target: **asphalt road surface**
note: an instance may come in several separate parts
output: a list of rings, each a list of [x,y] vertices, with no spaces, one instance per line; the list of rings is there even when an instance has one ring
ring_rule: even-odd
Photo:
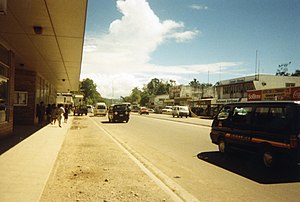
[[[300,172],[299,167],[295,169],[291,169],[285,166],[281,166],[272,170],[268,170],[263,167],[257,157],[241,152],[234,152],[232,155],[225,157],[219,154],[217,146],[211,143],[209,135],[210,129],[209,125],[211,121],[194,118],[173,118],[168,115],[155,115],[157,114],[144,115],[132,114],[129,123],[109,123],[107,117],[91,117],[106,133],[114,138],[160,179],[170,187],[179,195],[187,200],[194,197],[200,201],[299,201],[300,191]]]

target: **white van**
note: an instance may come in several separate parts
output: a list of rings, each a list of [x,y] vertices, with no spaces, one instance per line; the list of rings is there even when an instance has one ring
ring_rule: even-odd
[[[106,116],[107,112],[107,107],[105,103],[103,102],[99,102],[101,103],[96,103],[94,110],[94,116],[100,115],[105,116]]]
[[[175,116],[183,118],[181,117],[185,116],[187,118],[189,115],[189,110],[188,106],[173,106],[172,112],[172,116],[175,117]]]

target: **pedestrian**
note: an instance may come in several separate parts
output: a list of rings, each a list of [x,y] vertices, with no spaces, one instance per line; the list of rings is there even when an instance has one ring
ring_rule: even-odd
[[[37,104],[37,110],[36,108],[37,112],[36,114],[38,119],[38,124],[41,126],[43,124],[45,113],[45,107],[43,101],[41,101],[40,104]]]
[[[65,112],[65,111],[62,104],[60,104],[58,105],[57,114],[57,118],[59,126],[60,128],[61,126],[62,117]]]
[[[65,108],[65,111],[63,115],[64,115],[64,123],[67,123],[69,111],[69,109],[67,105]]]
[[[57,108],[55,104],[52,104],[51,119],[51,124],[55,124],[57,119]]]
[[[52,108],[50,104],[48,104],[46,110],[47,123],[50,123],[51,119],[51,114]]]

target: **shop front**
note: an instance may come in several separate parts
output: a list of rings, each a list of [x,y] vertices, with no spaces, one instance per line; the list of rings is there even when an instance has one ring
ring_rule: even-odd
[[[14,78],[14,73],[13,60],[14,58],[13,53],[0,44],[0,138],[8,135],[9,134],[13,131],[13,106]]]

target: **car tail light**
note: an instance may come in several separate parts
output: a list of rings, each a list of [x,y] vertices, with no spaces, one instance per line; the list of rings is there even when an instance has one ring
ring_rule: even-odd
[[[297,139],[296,135],[291,135],[290,138],[290,142],[291,148],[296,148],[297,146]]]

